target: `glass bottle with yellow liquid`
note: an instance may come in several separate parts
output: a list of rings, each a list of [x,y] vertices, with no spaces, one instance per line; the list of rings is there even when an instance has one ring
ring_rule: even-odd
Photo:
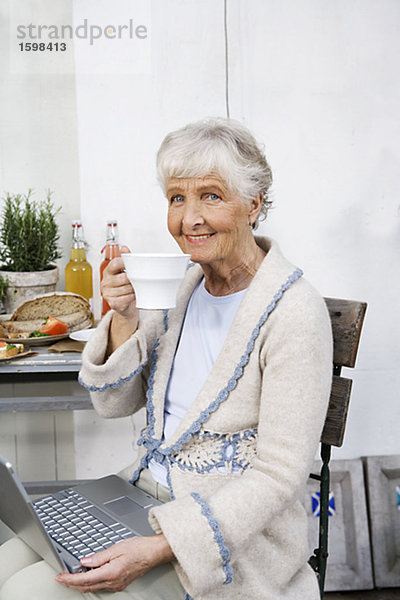
[[[92,309],[93,295],[92,268],[86,259],[85,246],[84,241],[82,223],[78,220],[72,221],[72,244],[69,263],[65,266],[65,287],[67,292],[71,292],[79,294],[86,298],[89,302]]]

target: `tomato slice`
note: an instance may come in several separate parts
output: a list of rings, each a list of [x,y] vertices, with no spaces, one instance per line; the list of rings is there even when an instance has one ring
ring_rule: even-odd
[[[68,325],[64,322],[54,317],[49,316],[45,324],[38,330],[40,333],[44,333],[50,335],[58,335],[66,333],[68,329]]]

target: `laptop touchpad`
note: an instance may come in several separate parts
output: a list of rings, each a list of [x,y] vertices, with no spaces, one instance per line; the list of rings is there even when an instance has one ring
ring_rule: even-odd
[[[133,500],[125,496],[105,503],[104,504],[105,507],[120,516],[130,514],[138,510],[143,510],[141,506]]]

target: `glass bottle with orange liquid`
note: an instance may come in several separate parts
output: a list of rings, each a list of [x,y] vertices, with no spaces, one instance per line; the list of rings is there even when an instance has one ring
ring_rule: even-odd
[[[72,223],[72,244],[69,263],[65,266],[65,287],[67,292],[71,292],[79,294],[86,298],[89,302],[92,309],[93,295],[92,266],[86,260],[85,246],[81,221],[75,219]]]
[[[106,239],[106,244],[102,251],[105,251],[105,256],[100,266],[100,284],[103,278],[103,274],[104,270],[112,259],[120,256],[120,247],[118,241],[118,225],[116,220],[107,220]],[[103,317],[110,309],[110,307],[106,300],[102,297],[102,311],[101,316]]]

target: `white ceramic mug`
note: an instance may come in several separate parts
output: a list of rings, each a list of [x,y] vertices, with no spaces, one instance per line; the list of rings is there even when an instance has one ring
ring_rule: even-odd
[[[127,254],[120,254],[124,262],[127,275],[135,291],[137,307],[141,309],[163,309],[174,308],[176,304],[176,298],[177,292],[185,274],[190,255],[186,254],[136,253],[131,253]]]

